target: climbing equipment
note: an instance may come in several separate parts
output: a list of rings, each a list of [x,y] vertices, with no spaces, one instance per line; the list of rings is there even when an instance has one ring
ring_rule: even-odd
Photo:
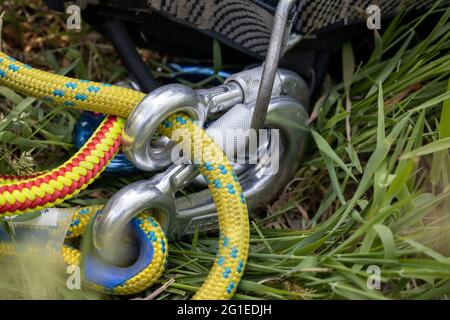
[[[86,111],[81,113],[80,117],[79,117],[75,126],[74,139],[74,144],[77,149],[81,149],[89,139],[105,117],[105,115]],[[135,173],[139,170],[120,152],[113,158],[107,166],[104,171],[105,173],[116,174],[125,173],[123,172]]]
[[[0,188],[0,211],[6,215],[16,214],[59,203],[86,187],[101,171],[116,152],[120,142],[120,132],[123,126],[123,120],[114,116],[109,116],[88,142],[87,147],[82,149],[63,166],[50,172],[20,182],[3,184]],[[230,298],[234,292],[241,276],[248,252],[248,221],[245,201],[237,179],[232,174],[232,169],[227,163],[228,175],[218,170],[216,161],[222,152],[210,139],[203,139],[203,167],[199,170],[212,181],[218,181],[225,186],[221,190],[215,185],[209,186],[212,190],[222,222],[223,236],[221,240],[224,255],[223,259],[227,258],[227,264],[216,262],[212,273],[214,277],[226,273],[222,280],[223,286],[211,288],[211,278],[207,279],[194,297],[201,298]],[[46,73],[22,64],[0,52],[0,83],[26,95],[32,95],[50,102],[82,109],[124,115],[143,98],[143,94],[127,89],[72,79]],[[128,280],[118,279],[114,274],[101,271],[119,271],[101,268],[102,264],[96,268],[88,267],[96,262],[87,259],[85,276],[110,274],[114,278],[111,282],[91,281],[104,290],[117,294],[131,293],[141,291],[155,280],[149,276],[158,275],[164,259],[156,260],[156,252],[166,252],[166,242],[162,234],[151,230],[153,224],[147,220],[148,216],[141,215],[134,221],[135,231],[141,244],[150,244],[154,255],[145,255],[146,268],[136,268],[136,264],[132,266],[131,273],[125,273]],[[174,114],[166,119],[160,130],[162,134],[170,136],[172,131],[177,128],[184,128],[190,130],[202,130],[183,114]],[[66,261],[73,263],[79,262],[79,254],[72,250],[66,249],[64,255]],[[153,262],[161,262],[159,268],[154,267]],[[92,274],[89,270],[100,271]]]
[[[81,149],[100,125],[105,116],[104,114],[93,112],[86,111],[82,112],[75,125],[74,140],[74,144],[77,149]],[[113,174],[126,172],[133,173],[138,172],[138,169],[127,159],[123,153],[119,152],[110,162],[105,168],[104,172]],[[114,84],[115,86],[141,91],[136,82],[129,79],[124,79]]]
[[[117,151],[120,143],[120,135],[124,122],[121,118],[109,116],[96,131],[85,147],[61,167],[26,180],[0,185],[0,212],[7,216],[38,209],[61,202],[86,187],[104,168]],[[127,89],[54,75],[31,68],[0,52],[0,83],[26,95],[31,95],[49,102],[87,110],[98,111],[124,116],[143,98],[143,94]],[[223,190],[211,186],[218,210],[222,213],[223,236],[221,240],[225,257],[233,260],[224,265],[216,261],[212,275],[224,274],[222,282],[224,286],[211,288],[211,278],[207,279],[193,298],[231,298],[241,277],[248,251],[248,221],[245,201],[238,182],[232,175],[232,168],[226,164],[229,174],[225,175],[217,170],[208,170],[218,164],[216,160],[222,152],[210,139],[204,139],[202,142],[205,149],[203,163],[208,165],[199,169],[212,181],[218,180],[224,184]],[[85,277],[98,288],[116,294],[128,294],[142,291],[154,282],[164,264],[166,249],[166,241],[157,224],[154,225],[147,215],[142,214],[132,222],[140,245],[140,252],[146,252],[150,250],[153,254],[146,254],[125,272],[119,268],[103,268],[105,263],[87,259]],[[159,131],[169,137],[175,128],[184,128],[190,130],[202,130],[183,114],[174,114],[166,119]],[[69,248],[64,249],[64,260],[69,263],[80,263],[79,253]],[[110,275],[111,281],[90,281],[89,276]],[[145,268],[138,263],[145,261]],[[151,249],[143,250],[144,244]],[[7,182],[16,178],[7,177]],[[230,214],[233,219],[227,219]],[[218,263],[224,267],[224,272]],[[156,256],[156,252],[163,253]],[[96,268],[89,267],[96,264]]]
[[[124,124],[123,120],[114,116],[109,116],[102,123],[83,148],[61,166],[48,172],[37,174],[27,177],[19,177],[5,176],[1,177],[0,194],[0,215],[14,215],[39,210],[45,207],[56,205],[74,196],[94,181],[119,149],[121,132]],[[46,79],[40,80],[39,76],[44,72],[28,69],[17,61],[12,62],[6,55],[0,52],[0,83],[10,87],[26,95],[33,95],[41,98],[53,96],[52,90],[44,86],[54,83]],[[42,93],[37,92],[38,88],[42,88]],[[62,82],[68,79],[57,78]],[[71,100],[78,101],[74,98],[66,97]],[[55,89],[57,94],[62,89]],[[26,84],[29,89],[21,86]],[[67,99],[67,102],[75,103]],[[53,77],[52,74],[46,77]],[[33,75],[37,72],[37,76]]]
[[[270,40],[267,50],[266,57],[271,57],[266,59],[264,64],[255,104],[255,107],[251,117],[251,128],[257,130],[263,126],[271,97],[279,61],[285,49],[284,44],[286,44],[291,31],[292,21],[288,21],[290,12],[297,0],[285,0],[283,1],[279,1],[273,22]]]
[[[249,164],[236,169],[235,164],[235,171],[238,175],[241,186],[249,208],[264,208],[279,192],[288,183],[299,167],[307,134],[307,114],[303,105],[296,100],[288,96],[278,96],[271,99],[265,125],[274,129],[278,129],[280,136],[280,145],[270,146],[265,150],[280,150],[278,172],[274,174],[264,174],[271,163],[262,160],[255,165]],[[192,234],[197,230],[213,230],[217,228],[217,212],[211,197],[206,189],[177,198],[175,202],[176,210],[169,213],[173,215],[168,218],[167,235],[177,237],[188,234]],[[266,156],[262,153],[262,159]]]
[[[210,89],[195,91],[183,85],[167,85],[154,90],[133,110],[124,129],[123,142],[125,155],[140,169],[150,171],[161,169],[171,163],[171,154],[168,142],[161,148],[152,147],[149,137],[153,137],[158,124],[173,113],[179,112],[179,107],[183,106],[183,111],[203,125],[208,115],[229,110],[205,130],[212,139],[225,150],[224,142],[214,136],[213,130],[220,133],[227,129],[257,129],[264,124],[271,97],[285,96],[272,103],[271,114],[273,123],[266,123],[283,129],[285,145],[283,158],[285,167],[279,175],[273,175],[268,179],[254,171],[255,178],[245,179],[248,184],[247,195],[254,197],[254,202],[258,204],[257,196],[263,196],[269,200],[274,197],[274,187],[286,182],[298,167],[300,157],[295,155],[295,151],[301,151],[305,134],[301,132],[306,124],[307,114],[303,106],[295,98],[307,105],[309,96],[307,86],[301,78],[288,70],[277,69],[278,60],[282,53],[284,43],[276,38],[278,33],[285,34],[287,15],[294,1],[280,1],[274,25],[273,36],[274,40],[269,47],[270,55],[263,66],[243,71],[228,78],[223,85]],[[105,259],[110,259],[124,233],[125,227],[134,215],[145,209],[156,208],[167,217],[165,227],[169,235],[176,236],[203,224],[206,220],[210,225],[215,215],[210,202],[205,205],[210,207],[208,211],[195,212],[186,215],[176,209],[174,193],[178,186],[173,186],[165,180],[162,187],[158,176],[153,180],[138,183],[125,187],[110,200],[94,224],[93,230],[96,253]],[[195,170],[193,166],[176,167],[168,170],[170,178],[173,174],[171,170],[179,170],[183,175],[181,187],[187,184],[185,180],[192,178]],[[238,150],[245,149],[247,139],[234,139],[231,143]],[[142,199],[141,203],[137,204],[129,199]],[[257,168],[262,171],[261,163]],[[289,119],[281,123],[280,119]],[[256,121],[258,128],[253,127]],[[104,248],[109,244],[109,249]]]
[[[192,109],[200,113],[191,117],[204,118],[205,113],[213,117],[217,110],[224,111],[218,119],[209,124],[206,133],[224,150],[230,145],[235,146],[238,151],[246,148],[246,139],[226,140],[221,133],[228,129],[239,129],[244,132],[250,128],[251,115],[255,107],[259,79],[261,78],[261,68],[257,67],[230,76],[223,85],[211,89],[193,90],[181,85],[170,85],[161,87],[150,94],[138,105],[128,119],[124,131],[124,143],[134,147],[124,151],[137,166],[146,171],[164,168],[166,163],[170,163],[170,149],[155,151],[148,140],[155,132],[156,124],[175,111],[178,105],[193,105]],[[276,138],[256,150],[253,154],[248,154],[249,158],[260,157],[260,161],[254,164],[232,163],[233,168],[239,179],[249,208],[264,207],[292,177],[299,167],[307,129],[307,110],[309,95],[308,87],[299,76],[285,69],[279,69],[275,74],[275,83],[265,123],[265,128],[276,129],[271,132],[280,134],[278,146]],[[192,233],[197,229],[208,230],[217,228],[217,217],[216,210],[208,191],[204,190],[176,199],[170,195],[171,209],[160,210],[160,216],[165,222],[162,226],[168,236],[173,238]],[[111,231],[110,239],[120,239],[120,233],[113,230],[128,223],[127,211],[132,216],[134,211],[130,202],[130,193],[120,192],[114,196],[114,205],[111,205],[112,222],[99,229]],[[275,174],[264,174],[270,165],[270,161],[263,161],[264,157],[270,159],[270,150],[281,150],[279,169]],[[200,176],[195,179],[198,185],[205,187],[209,184]],[[138,183],[123,188],[132,192],[140,188]],[[191,180],[196,176],[194,166],[189,166],[194,173],[187,175]],[[145,197],[144,203],[152,203],[148,207],[154,207],[154,203]],[[122,210],[118,210],[122,201],[126,205]],[[165,151],[167,155],[162,163],[158,163],[163,157]],[[102,211],[107,216],[108,209]]]
[[[83,19],[98,28],[99,21],[113,17],[127,22],[126,26],[140,35],[135,37],[148,46],[154,44],[167,50],[184,49],[192,55],[197,49],[203,52],[209,49],[200,47],[203,38],[198,33],[206,34],[246,53],[264,58],[270,41],[271,26],[273,22],[278,1],[270,0],[193,0],[189,1],[173,0],[136,0],[131,3],[125,3],[120,0],[87,0],[88,6],[80,8],[84,11]],[[404,8],[410,11],[428,9],[437,1],[425,1],[379,0],[375,2],[371,0],[333,0],[295,0],[295,8],[288,17],[292,25],[291,39],[301,36],[309,40],[306,46],[317,50],[329,48],[342,41],[354,25],[359,29],[365,26],[367,17],[363,13],[369,5],[377,4],[381,9],[383,18],[391,17]],[[44,0],[47,5],[56,10],[64,11],[65,0]],[[183,29],[180,25],[188,26],[201,32],[194,33]],[[448,5],[449,1],[445,0],[442,5]]]
[[[249,229],[245,197],[236,174],[211,130],[222,129],[231,124],[240,128],[261,128],[263,124],[285,127],[285,140],[294,140],[294,145],[301,146],[302,142],[294,137],[295,125],[282,126],[279,117],[290,116],[305,125],[306,116],[302,104],[294,98],[301,98],[297,91],[305,84],[289,72],[277,71],[279,58],[282,54],[284,39],[270,44],[267,58],[263,67],[248,70],[229,78],[224,85],[215,88],[195,91],[182,85],[168,85],[154,90],[148,95],[124,88],[54,75],[34,69],[0,52],[0,83],[18,92],[59,105],[109,114],[83,148],[61,167],[26,178],[4,177],[0,190],[0,213],[6,216],[32,211],[57,204],[81,191],[99,175],[118,151],[123,128],[123,150],[137,168],[149,171],[161,170],[169,165],[171,145],[169,138],[177,130],[184,130],[189,133],[191,162],[200,165],[175,164],[149,181],[139,182],[126,187],[111,198],[103,208],[83,208],[76,214],[67,237],[78,236],[84,231],[91,241],[81,256],[78,250],[65,245],[63,255],[65,263],[82,265],[85,280],[95,288],[113,294],[132,294],[148,288],[161,274],[167,258],[167,238],[148,210],[165,214],[169,223],[173,214],[177,210],[174,192],[194,179],[197,168],[208,184],[216,209],[221,234],[218,253],[208,277],[196,293],[193,299],[223,299],[232,297],[241,278],[248,254]],[[278,5],[274,23],[274,40],[278,30],[285,34],[287,15],[294,1],[282,0]],[[204,135],[202,127],[209,115],[219,114],[228,111],[213,123]],[[125,251],[135,251],[134,260],[125,266]],[[245,147],[247,139],[239,139],[237,149]],[[132,244],[121,249],[126,235]],[[152,142],[155,132],[164,136]],[[94,220],[90,229],[85,226],[90,219]],[[200,156],[194,151],[200,147]],[[125,124],[122,118],[129,116]]]
[[[83,112],[77,121],[75,128],[74,142],[76,147],[79,149],[84,145],[104,118],[105,115],[91,112]],[[172,63],[167,66],[172,70],[171,78],[173,81],[180,79],[191,82],[203,81],[216,74],[215,72],[212,68],[204,67],[197,65],[181,65]],[[125,156],[123,153],[118,153],[111,161],[105,169],[105,172],[113,174],[127,172],[134,173],[139,171]],[[137,83],[129,78],[115,83],[115,85],[140,91],[141,90]],[[226,79],[231,75],[230,71],[221,70],[217,74],[221,78]],[[215,79],[211,79],[210,83],[215,84],[219,84],[219,81]]]

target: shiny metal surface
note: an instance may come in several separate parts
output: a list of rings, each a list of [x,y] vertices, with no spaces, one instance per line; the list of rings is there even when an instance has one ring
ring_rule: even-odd
[[[154,136],[159,125],[172,114],[182,112],[189,116],[193,121],[197,121],[199,125],[203,125],[207,117],[208,113],[218,113],[228,109],[238,103],[242,102],[243,96],[241,88],[236,84],[223,85],[209,89],[199,90],[194,90],[186,86],[179,84],[170,84],[156,89],[147,95],[136,107],[128,118],[123,132],[122,143],[122,149],[127,158],[138,168],[145,171],[155,171],[163,169],[167,167],[172,163],[171,154],[171,149],[173,145],[169,143],[168,138],[160,138],[155,142],[151,143],[151,138]]]
[[[133,217],[146,210],[155,210],[162,215],[162,220],[159,219],[163,229],[167,230],[170,226],[169,222],[176,211],[174,193],[192,180],[197,174],[196,168],[192,165],[173,165],[164,172],[157,175],[150,180],[133,183],[122,189],[113,196],[99,213],[95,216],[92,228],[92,241],[94,252],[104,261],[114,264],[118,264],[125,259],[127,251],[126,238],[127,234],[126,230]]]
[[[158,127],[161,123],[171,115],[180,112],[187,114],[192,120],[197,121],[202,125],[206,119],[207,111],[198,94],[193,90],[183,85],[177,84],[170,84],[156,89],[147,95],[136,107],[128,118],[123,132],[122,145],[122,150],[129,160],[138,168],[145,171],[154,171],[162,169],[171,164],[171,145],[162,139],[152,144],[151,139],[155,134]]]
[[[226,84],[214,87],[215,88],[197,90],[198,93],[207,107],[209,115],[219,114],[226,111],[235,105],[244,101],[244,94],[241,87],[235,83],[226,83]]]
[[[248,139],[240,137],[225,138],[229,141],[220,142],[220,133],[228,129],[241,128],[245,130],[253,128],[269,128],[272,139],[259,146],[257,154],[248,154],[247,159],[259,159],[256,164],[235,164],[234,168],[238,174],[249,208],[254,209],[266,206],[288,182],[299,167],[308,130],[307,125],[308,118],[309,90],[302,78],[290,70],[277,69],[279,59],[288,33],[287,18],[294,0],[281,0],[278,7],[268,54],[265,66],[243,71],[228,78],[225,84],[210,89],[194,90],[182,85],[171,85],[160,87],[145,97],[129,117],[124,130],[123,141],[123,148],[126,155],[139,168],[149,172],[170,166],[171,146],[162,138],[152,145],[149,141],[158,127],[168,116],[181,111],[203,124],[209,115],[224,114],[210,125],[206,131],[221,146],[233,141],[241,149],[246,147]],[[126,234],[127,226],[133,217],[146,209],[156,209],[162,226],[168,237],[177,237],[193,233],[199,226],[202,230],[217,229],[217,216],[215,206],[209,191],[205,190],[175,199],[175,192],[192,181],[199,174],[192,164],[174,164],[165,172],[157,175],[151,180],[131,184],[118,192],[95,218],[93,225],[93,248],[102,259],[114,263],[121,262],[121,253],[127,250],[120,245]],[[273,174],[266,174],[274,152],[279,152],[279,170]],[[219,133],[214,137],[214,130]]]
[[[303,105],[306,109],[308,111],[310,100],[310,92],[309,88],[307,84],[302,77],[301,77],[296,73],[290,70],[280,68],[277,72],[281,82],[281,94],[289,96],[295,99]]]
[[[163,173],[158,174],[152,179],[131,184],[121,190],[111,198],[100,213],[95,217],[92,230],[93,234],[93,248],[101,258],[112,263],[118,263],[126,251],[126,247],[120,247],[126,235],[127,226],[133,217],[145,210],[152,209],[157,210],[162,227],[169,237],[177,237],[193,233],[199,226],[203,230],[217,229],[217,214],[209,190],[205,190],[175,199],[175,192],[190,183],[198,174],[194,165],[179,164],[173,165]],[[308,116],[304,106],[291,97],[287,96],[272,97],[266,119],[265,127],[279,130],[281,145],[273,145],[276,140],[270,141],[270,146],[264,155],[269,156],[273,150],[280,150],[280,156],[279,171],[273,175],[264,175],[269,163],[264,156],[260,158],[258,163],[253,165],[240,165],[244,168],[239,177],[249,208],[253,209],[263,207],[276,196],[298,169],[300,163],[306,136],[308,132],[307,125]],[[250,114],[254,105],[248,106]]]
[[[254,102],[257,97],[262,71],[261,66],[232,75],[228,78],[225,84],[209,89],[194,90],[181,84],[173,84],[160,87],[153,91],[144,98],[132,112],[127,121],[123,132],[122,147],[124,155],[138,168],[145,171],[156,171],[166,168],[172,163],[171,156],[172,145],[167,138],[160,138],[156,141],[150,142],[160,124],[169,116],[178,112],[183,112],[203,126],[207,117],[222,114],[237,104]],[[287,70],[280,69],[275,72],[276,83],[274,95],[287,94],[301,101],[309,99],[307,87],[303,80],[294,73]]]
[[[298,169],[301,162],[305,142],[309,131],[307,127],[308,115],[304,106],[293,98],[286,96],[273,97],[270,102],[265,124],[267,128],[279,129],[281,141],[279,171],[274,175],[268,175],[260,174],[266,169],[268,164],[262,159],[257,165],[247,165],[239,177],[249,209],[254,209],[264,207],[283,189]],[[176,199],[176,210],[172,213],[167,231],[168,236],[177,237],[195,232],[198,226],[200,230],[217,229],[217,217],[214,204],[208,189]],[[270,150],[277,147],[272,145]]]
[[[260,128],[264,125],[269,104],[272,94],[272,90],[276,76],[277,71],[280,58],[283,54],[284,47],[291,30],[292,25],[288,20],[289,13],[296,1],[297,0],[280,0],[277,6],[274,18],[271,36],[269,46],[267,52],[265,61],[263,65],[263,69],[254,111],[252,116],[251,127],[256,130]]]

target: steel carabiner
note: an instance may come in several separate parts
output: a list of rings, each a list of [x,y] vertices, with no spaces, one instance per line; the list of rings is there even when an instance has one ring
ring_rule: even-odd
[[[117,264],[126,259],[129,254],[129,249],[124,243],[128,242],[123,240],[127,233],[126,231],[132,219],[140,213],[149,210],[154,210],[161,217],[159,220],[163,230],[168,230],[170,222],[174,218],[173,216],[176,211],[175,200],[175,192],[188,184],[198,173],[194,165],[176,165],[174,164],[162,173],[155,175],[152,179],[133,183],[125,187],[115,194],[95,217],[92,227],[92,240],[94,252],[103,260],[113,264]]]

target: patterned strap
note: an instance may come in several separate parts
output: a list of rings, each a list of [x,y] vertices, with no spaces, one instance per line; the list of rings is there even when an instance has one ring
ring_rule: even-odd
[[[170,18],[199,30],[253,55],[261,57],[265,56],[269,41],[275,8],[278,1],[270,0],[223,0],[219,1],[213,0],[151,0],[147,2],[151,8]],[[383,17],[389,17],[404,9],[413,11],[429,8],[435,4],[435,0],[413,0],[409,1],[399,0],[298,0],[297,10],[298,14],[293,24],[293,30],[310,38],[314,38],[318,31],[341,28],[348,24],[365,23],[365,12],[367,7],[375,3],[380,7]],[[445,0],[441,2],[443,6],[450,4],[450,0]]]

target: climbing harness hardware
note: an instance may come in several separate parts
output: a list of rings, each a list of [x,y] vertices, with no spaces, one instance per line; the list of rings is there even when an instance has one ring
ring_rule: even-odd
[[[249,130],[256,99],[259,80],[261,75],[261,67],[238,73],[228,78],[223,85],[211,89],[195,91],[181,85],[170,85],[161,87],[148,95],[135,109],[128,119],[124,129],[124,145],[133,147],[123,149],[126,155],[141,169],[149,171],[164,168],[166,163],[171,163],[171,151],[166,142],[166,149],[155,150],[148,138],[154,135],[158,123],[179,110],[179,106],[194,106],[181,111],[191,114],[191,118],[199,119],[202,124],[207,116],[215,115],[215,110],[227,111],[209,125],[205,132],[224,150],[229,144],[236,146],[237,151],[246,150],[247,144],[245,138],[233,137],[231,144],[221,133],[228,129]],[[294,73],[280,68],[275,74],[275,83],[264,126],[278,131],[281,136],[278,141],[271,141],[254,151],[259,154],[249,154],[248,158],[260,157],[256,164],[232,163],[233,168],[239,179],[247,202],[251,208],[263,207],[289,180],[298,168],[301,159],[300,155],[307,135],[307,122],[308,88],[302,79]],[[164,200],[171,210],[161,208],[159,212],[163,222],[163,228],[169,237],[176,237],[193,233],[196,229],[209,230],[217,227],[217,216],[215,206],[208,191],[204,190],[175,199],[174,192]],[[94,233],[106,234],[109,229],[112,235],[102,243],[110,243],[112,239],[120,239],[120,232],[112,232],[123,228],[138,211],[133,210],[134,205],[130,194],[138,190],[149,190],[148,184],[155,185],[154,179],[127,186],[113,198],[102,214],[112,220],[107,223],[106,217]],[[194,180],[198,185],[207,186],[207,181],[196,174],[195,165],[184,165],[182,180],[184,186]],[[275,174],[263,174],[270,164],[271,155],[270,150],[281,151],[279,169]],[[155,208],[157,199],[163,199],[158,195],[153,195],[149,198],[149,193],[141,194],[142,203],[146,203],[148,208]],[[169,169],[165,174],[169,174],[174,169]],[[223,99],[223,95],[228,96],[229,100]]]
[[[54,75],[34,69],[0,53],[0,83],[25,95],[33,96],[53,104],[109,114],[82,148],[70,159],[59,168],[27,177],[2,177],[0,188],[0,214],[8,216],[37,210],[60,203],[81,191],[101,173],[117,152],[121,143],[124,153],[135,166],[146,171],[167,170],[147,181],[137,182],[124,188],[111,198],[104,207],[90,207],[78,209],[67,234],[68,239],[86,233],[88,242],[83,253],[67,245],[62,249],[65,263],[82,265],[84,280],[95,288],[111,294],[132,294],[146,289],[160,277],[167,259],[167,236],[178,236],[205,222],[213,216],[217,218],[220,231],[219,249],[212,268],[205,281],[194,295],[193,299],[227,299],[232,297],[242,276],[249,251],[249,228],[246,197],[256,206],[260,197],[273,197],[274,186],[279,187],[297,170],[299,158],[294,156],[303,147],[307,114],[305,110],[308,98],[307,87],[302,79],[290,71],[278,69],[278,62],[284,47],[286,31],[288,14],[294,1],[282,0],[278,4],[271,41],[263,67],[247,70],[229,77],[223,85],[211,89],[193,90],[183,85],[169,85],[158,88],[147,95],[125,88]],[[282,149],[282,168],[276,176],[263,177],[257,173],[265,166],[264,161],[251,166],[231,165],[223,152],[223,142],[213,133],[228,128],[257,129],[265,127],[280,130],[282,137],[275,147]],[[171,164],[170,151],[173,146],[169,139],[175,131],[180,129],[188,131],[192,150],[198,146],[202,150],[201,158],[191,151],[191,164]],[[174,193],[194,180],[209,187],[210,195],[203,191],[176,199]],[[207,119],[216,118],[199,138],[194,132],[201,131]],[[247,139],[236,140],[238,149],[246,148]],[[160,217],[161,227],[151,212]],[[155,141],[151,141],[156,133],[162,136]],[[204,178],[197,177],[199,171]],[[241,188],[240,178],[245,188]]]

